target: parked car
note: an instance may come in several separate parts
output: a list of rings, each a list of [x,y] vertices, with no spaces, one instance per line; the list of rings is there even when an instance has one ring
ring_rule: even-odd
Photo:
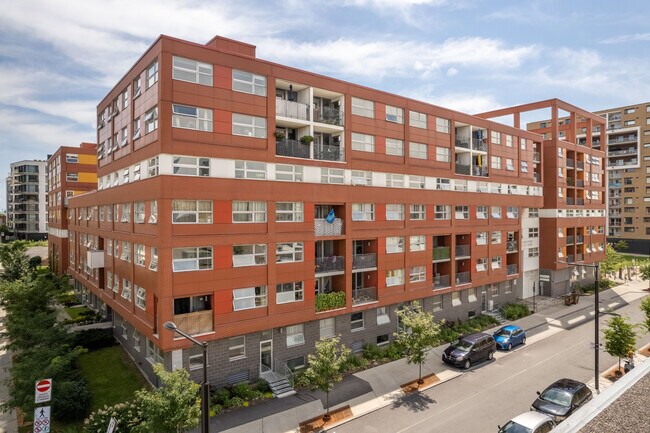
[[[508,325],[502,327],[496,331],[493,335],[498,349],[509,350],[513,347],[519,344],[525,344],[526,338],[525,331],[520,327],[516,325]]]
[[[529,411],[519,415],[507,422],[502,428],[500,425],[498,433],[546,433],[551,431],[556,425],[555,421],[548,415],[533,411]]]
[[[491,360],[496,350],[496,345],[494,339],[491,335],[484,333],[476,333],[461,337],[457,340],[451,343],[449,347],[445,349],[442,356],[442,360],[446,363],[467,369],[472,365],[487,360]]]
[[[548,414],[558,423],[564,420],[580,407],[592,399],[592,391],[583,383],[572,379],[564,378],[553,383],[542,392],[537,391],[538,397],[533,403],[531,409],[537,411]]]

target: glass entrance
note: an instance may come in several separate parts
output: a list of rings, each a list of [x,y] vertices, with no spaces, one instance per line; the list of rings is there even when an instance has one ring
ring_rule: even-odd
[[[273,356],[272,355],[272,340],[267,340],[269,341],[264,341],[260,342],[260,374],[272,371],[273,366],[272,363]]]
[[[487,293],[484,289],[482,292],[481,290],[481,310],[482,312],[486,312],[488,307],[487,302]]]

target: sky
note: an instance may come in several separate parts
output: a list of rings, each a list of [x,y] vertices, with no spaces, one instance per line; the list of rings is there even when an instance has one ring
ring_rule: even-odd
[[[234,0],[101,0],[0,0],[0,178],[7,177],[10,162],[28,159],[45,159],[60,146],[75,146],[84,141],[96,141],[96,105],[161,33],[203,44],[217,34],[257,45],[257,57],[465,112],[474,113],[555,97],[591,111],[650,101],[650,1],[555,0],[356,0],[322,1],[300,0]],[[6,209],[5,186],[0,187],[0,209]]]

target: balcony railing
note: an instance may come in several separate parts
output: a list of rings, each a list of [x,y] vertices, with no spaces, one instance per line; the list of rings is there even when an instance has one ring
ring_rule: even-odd
[[[284,139],[282,140],[276,141],[276,155],[309,159],[310,157],[310,147],[308,144],[304,144],[298,140],[288,139]]]
[[[567,260],[569,263],[573,263],[574,261],[574,255],[567,255]]]
[[[581,253],[577,253],[576,256],[576,261],[583,261],[584,259],[584,255]]]
[[[455,140],[455,147],[457,147],[469,149],[470,147],[470,137],[464,136],[457,136]]]
[[[584,168],[584,161],[577,161],[577,166],[578,170],[583,170]]]
[[[612,156],[629,155],[633,155],[637,154],[637,149],[635,148],[629,148],[629,149],[613,151],[608,151],[608,156]]]
[[[471,246],[469,245],[457,245],[455,249],[455,255],[456,259],[470,257],[471,253]]]
[[[578,179],[577,181],[576,179],[576,186],[578,187],[582,187],[580,188],[584,187],[584,180],[582,180]]]
[[[375,268],[377,265],[376,253],[367,253],[365,254],[357,254],[353,255],[353,263],[352,265],[353,269],[360,269]]]
[[[566,167],[569,168],[574,168],[574,160],[572,159],[567,159],[566,162]]]
[[[533,152],[533,162],[540,163],[541,161],[541,156],[540,152]]]
[[[541,175],[537,173],[534,173],[534,181],[537,182],[541,182]]]
[[[319,110],[314,110],[314,119],[316,122],[323,123],[340,126],[343,126],[344,122],[343,111],[329,107],[323,107]]]
[[[515,240],[511,240],[513,241],[507,241],[506,246],[506,252],[509,253],[514,253],[518,251],[518,242]]]
[[[366,303],[370,302],[374,302],[378,300],[377,291],[377,287],[364,287],[366,288],[354,289],[352,291],[352,301],[353,305],[357,305]]]
[[[577,244],[581,244],[584,243],[584,236],[580,235],[579,234],[576,238],[576,242]]]
[[[566,237],[566,245],[574,245],[574,236],[571,235]]]
[[[611,138],[608,139],[608,144],[619,143],[632,142],[636,142],[639,138],[635,135],[630,135],[626,136],[622,136]]]
[[[450,287],[450,276],[448,275],[438,275],[433,277],[433,288],[434,290],[446,288]]]
[[[341,161],[341,155],[340,146],[333,145],[319,144],[314,145],[314,159],[318,160],[331,161]]]
[[[446,246],[439,246],[433,248],[433,261],[444,260],[449,260],[450,258],[450,247]]]
[[[470,272],[461,272],[456,274],[456,285],[467,284],[471,282],[471,279]]]
[[[577,205],[584,205],[584,199],[582,198],[577,198],[576,201]]]
[[[309,105],[293,101],[284,100],[280,99],[276,99],[276,116],[298,119],[305,120],[309,120]]]
[[[487,143],[485,143],[482,139],[474,138],[472,140],[472,149],[475,150],[480,151],[487,152]]]
[[[317,257],[315,260],[315,274],[323,273],[336,272],[344,271],[345,263],[344,257],[340,256],[331,256],[329,257]]]
[[[455,173],[457,174],[470,175],[471,173],[471,166],[469,165],[465,165],[457,163],[455,165]]]
[[[337,236],[342,234],[343,230],[343,221],[339,218],[335,218],[333,222],[329,223],[324,219],[314,219],[315,231],[315,236]]]
[[[507,276],[508,275],[514,275],[518,273],[518,265],[516,264],[508,264],[506,267]]]
[[[210,332],[213,332],[213,310],[205,310],[203,311],[173,315],[173,321],[177,326],[178,328],[191,335]]]

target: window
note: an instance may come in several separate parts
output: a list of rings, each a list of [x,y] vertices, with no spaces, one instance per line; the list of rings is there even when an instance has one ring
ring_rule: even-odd
[[[459,205],[455,206],[455,219],[469,219],[469,206],[466,206]]]
[[[539,255],[539,247],[530,247],[528,251],[528,256],[529,258],[538,257]]]
[[[147,68],[146,73],[146,88],[148,89],[154,84],[158,81],[158,62],[156,61],[153,63]]]
[[[65,159],[66,157],[66,163],[78,163],[78,154],[66,154]]]
[[[173,272],[180,272],[200,270],[208,270],[212,269],[212,247],[191,247],[187,248],[174,248],[172,251],[172,262]]]
[[[492,257],[491,268],[493,269],[497,269],[501,268],[502,261],[502,257],[500,256],[494,256]]]
[[[495,156],[491,156],[491,168],[494,169],[501,169],[501,157]]]
[[[332,318],[323,319],[319,321],[319,333],[320,339],[329,338],[335,336],[335,317],[330,317]]]
[[[134,99],[140,96],[142,90],[141,85],[141,77],[139,74],[133,81],[133,97]]]
[[[426,279],[426,267],[424,266],[415,266],[410,268],[410,282],[412,283],[425,281]]]
[[[78,173],[66,173],[66,181],[71,182],[77,182],[78,180]]]
[[[140,117],[138,117],[134,119],[133,128],[134,130],[133,135],[133,139],[136,139],[140,137],[141,125],[141,121]]]
[[[352,221],[374,221],[374,204],[366,203],[352,203]]]
[[[136,164],[135,164],[133,168],[133,181],[140,180],[141,176],[141,167],[140,163]]]
[[[154,342],[147,338],[146,358],[149,362],[153,364],[158,363],[164,363],[164,352],[155,345]]]
[[[242,179],[253,179],[262,180],[266,179],[266,163],[262,162],[248,161],[237,160],[235,163],[235,178]]]
[[[131,282],[125,278],[124,277],[123,281],[121,297],[130,302],[132,299]]]
[[[147,164],[148,170],[148,177],[154,177],[158,175],[159,173],[159,157],[155,157],[150,159],[149,159]]]
[[[410,219],[413,220],[426,220],[426,206],[423,204],[411,204],[410,207]]]
[[[126,223],[130,222],[130,216],[131,204],[129,203],[123,203],[121,206],[121,221],[122,223]]]
[[[252,287],[237,289],[233,289],[233,310],[237,311],[255,308],[266,307],[267,303],[267,286],[258,286],[256,287]]]
[[[492,231],[491,234],[491,243],[494,244],[500,244],[501,242],[502,236],[501,231]]]
[[[118,275],[119,274],[114,274],[113,281],[113,288],[112,288],[114,293],[119,293],[119,285],[120,279]]]
[[[286,337],[287,347],[290,347],[305,344],[304,331],[303,324],[299,324],[286,327]]]
[[[212,132],[213,128],[213,111],[210,109],[200,108],[176,104],[172,104],[172,127],[179,128],[196,130],[201,131]]]
[[[252,94],[260,96],[267,96],[266,87],[266,77],[234,69],[232,70],[232,89],[235,91]]]
[[[386,204],[386,220],[389,221],[404,220],[404,204]]]
[[[628,120],[624,122],[624,125],[627,126],[631,126],[635,125],[636,121],[634,120]]]
[[[177,175],[198,176],[210,176],[210,158],[200,158],[184,156],[173,156],[173,174]]]
[[[539,216],[539,208],[529,208],[528,211],[528,217],[531,218],[538,218]]]
[[[499,219],[501,219],[502,215],[502,208],[499,206],[492,206],[491,208],[491,212],[492,218]]]
[[[411,252],[416,251],[425,251],[426,249],[426,237],[423,235],[416,235],[414,236],[410,236],[409,245],[410,243],[410,250]]]
[[[190,355],[188,359],[189,365],[189,371],[201,369],[203,365],[203,354],[199,354],[195,355]]]
[[[113,275],[111,271],[106,271],[106,277],[107,275],[106,282],[106,289],[111,290],[113,286]]]
[[[527,140],[523,138],[519,138],[520,144],[520,149],[522,150],[526,150],[527,146]],[[516,143],[516,139],[515,137],[515,141]]]
[[[517,219],[518,217],[518,207],[507,207],[507,218],[513,219]]]
[[[228,339],[229,351],[229,360],[231,361],[239,359],[242,359],[246,357],[245,345],[245,336],[241,336],[233,337]]]
[[[259,138],[266,138],[267,133],[266,130],[267,126],[266,122],[266,118],[252,116],[234,113],[232,113],[232,134],[235,135],[245,136]]]
[[[528,172],[528,163],[525,161],[521,161],[521,172],[526,173]]]
[[[442,178],[437,178],[436,181],[436,189],[439,190],[451,190],[451,181],[450,179]]]
[[[213,67],[212,65],[174,56],[173,59],[173,69],[172,73],[173,79],[195,83],[208,86],[212,86],[213,82]]]
[[[449,205],[436,205],[435,208],[434,219],[437,220],[447,220],[451,219],[451,206]]]
[[[505,134],[506,147],[513,147],[513,137],[510,135]]]
[[[145,267],[145,245],[141,244],[134,243],[134,264]]]
[[[386,138],[386,155],[403,156],[404,154],[404,150],[403,141],[398,139]]]
[[[303,182],[303,167],[301,166],[281,164],[276,164],[275,170],[276,172],[276,180],[280,181]]]
[[[409,177],[409,188],[416,189],[424,189],[425,187],[425,177],[423,176],[411,175]]]
[[[371,135],[363,134],[352,132],[351,137],[351,146],[352,150],[355,150],[367,152],[374,152],[375,148],[375,137]]]
[[[558,190],[558,197],[564,197],[564,191],[563,193],[564,189],[561,187],[559,187]]]
[[[501,133],[497,131],[491,131],[491,143],[493,144],[500,145],[501,143]]]
[[[436,146],[436,161],[441,162],[449,162],[450,160],[450,149],[445,147]]]
[[[458,306],[462,304],[462,302],[460,298],[460,292],[456,291],[452,292],[451,291],[452,299],[452,306]]]
[[[157,129],[158,125],[158,107],[154,107],[145,113],[145,134],[149,133]]]
[[[539,228],[529,228],[528,231],[528,237],[531,238],[538,238],[539,236]]]
[[[506,160],[506,169],[509,171],[514,171],[514,164],[512,159],[508,158]]]
[[[479,245],[487,245],[488,232],[477,232],[476,235],[476,244]]]
[[[400,253],[404,252],[404,237],[386,237],[386,253],[390,254],[391,253]]]
[[[450,133],[450,120],[448,119],[440,118],[436,118],[436,130],[437,132],[446,133]]]
[[[404,183],[404,175],[402,174],[387,173],[386,176],[386,186],[389,187],[400,188],[404,188],[405,184]]]
[[[304,244],[301,242],[288,243],[276,243],[276,263],[302,262],[303,258]]]
[[[404,269],[396,269],[392,270],[386,270],[386,285],[387,287],[404,284]]]
[[[426,144],[410,142],[409,145],[409,155],[411,158],[427,160],[428,156],[427,146]]]
[[[358,312],[351,314],[351,331],[353,332],[355,331],[364,329],[364,323],[363,312]]]
[[[135,302],[136,306],[143,310],[146,310],[146,289],[135,284],[134,289],[135,287],[136,297]]]
[[[344,184],[344,170],[342,169],[327,168],[323,167],[321,170],[321,183],[328,184]]]
[[[304,218],[303,202],[277,202],[276,205],[276,222],[302,222]]]
[[[266,222],[266,202],[238,201],[233,201],[232,206],[232,217],[233,223],[255,223]]]
[[[156,272],[158,268],[158,252],[157,247],[151,247],[150,254],[151,252],[150,259],[149,270]]]
[[[413,111],[409,111],[409,126],[425,129],[427,128],[427,116],[426,114]]]
[[[476,207],[476,215],[477,219],[487,219],[488,215],[488,206],[484,206],[480,205]]]
[[[372,172],[368,171],[363,171],[351,170],[351,184],[354,186],[360,185],[371,186],[372,184]]]
[[[127,241],[122,241],[121,245],[122,249],[120,259],[129,262],[131,261],[131,243]]]
[[[233,263],[233,267],[254,266],[265,265],[267,264],[266,251],[266,244],[249,244],[247,245],[233,245],[233,255],[232,259]]]
[[[276,284],[276,304],[280,304],[294,302],[303,301],[303,282],[289,282],[289,283]]]
[[[157,222],[157,200],[156,202],[155,200],[151,202],[150,209],[150,214],[148,222],[151,224],[156,224]]]
[[[129,168],[125,168],[123,171],[122,180],[122,184],[130,183],[129,182]]]
[[[370,118],[374,118],[374,102],[354,97],[352,97],[351,100],[352,110],[352,114]]]
[[[388,105],[386,105],[386,116],[385,116],[387,121],[403,124],[403,109],[401,108],[395,107]]]
[[[563,178],[564,176],[564,169],[562,167],[558,167],[558,177]]]
[[[485,271],[487,268],[487,258],[478,258],[476,261],[476,270],[480,272],[481,271]]]

